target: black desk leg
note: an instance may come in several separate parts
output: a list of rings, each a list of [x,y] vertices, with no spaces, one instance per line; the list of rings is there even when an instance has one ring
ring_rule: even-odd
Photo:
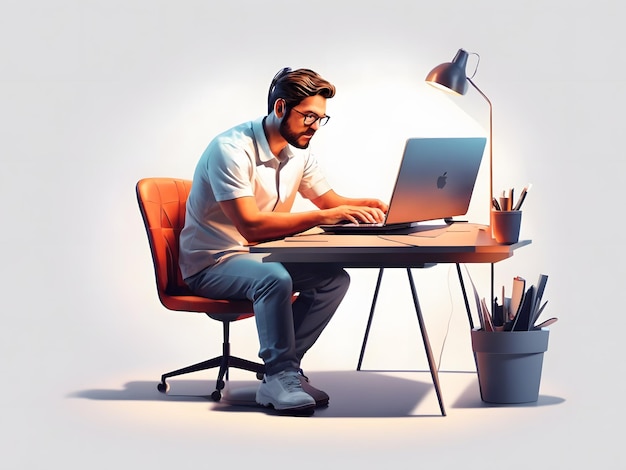
[[[457,272],[461,288],[464,301],[467,314],[470,327],[470,331],[474,329],[474,325],[471,313],[471,311],[467,295],[466,290],[461,271],[460,264],[456,263]]]
[[[416,290],[413,279],[412,273],[410,268],[407,268],[407,271],[415,308],[420,328],[432,378],[439,404],[440,409],[443,416],[447,416],[445,410],[441,393],[438,372],[438,370],[434,360],[431,347],[418,299]]]
[[[384,268],[380,268],[372,302],[365,333],[361,349],[357,366],[356,370],[360,372],[363,359],[367,341],[369,334],[373,317],[382,279]]]
[[[428,336],[419,303],[411,269],[407,268],[408,276],[413,300],[423,341],[425,350],[427,357],[432,378],[442,415],[446,416],[445,408],[443,402],[439,381],[438,370],[434,360]],[[363,341],[357,366],[357,371],[361,370],[362,363],[376,305],[382,279],[384,268],[380,268],[374,293],[369,315],[365,333]],[[462,285],[462,278],[460,277]]]

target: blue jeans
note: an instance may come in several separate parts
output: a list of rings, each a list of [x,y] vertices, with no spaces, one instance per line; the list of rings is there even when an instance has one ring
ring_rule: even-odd
[[[263,263],[264,254],[241,253],[223,257],[215,264],[185,280],[194,294],[215,299],[249,299],[253,304],[260,346],[259,357],[265,362],[266,374],[272,375],[285,370],[298,370],[303,356],[315,342],[332,317],[347,291],[350,281],[348,273],[340,267],[326,264]],[[292,303],[293,292],[300,293]]]

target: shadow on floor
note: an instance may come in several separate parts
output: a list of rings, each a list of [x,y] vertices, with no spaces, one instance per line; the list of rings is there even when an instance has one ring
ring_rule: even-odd
[[[317,372],[311,377],[313,385],[326,391],[331,397],[330,406],[316,409],[315,415],[321,417],[393,417],[414,416],[413,411],[425,396],[434,393],[433,386],[426,375],[426,381],[395,377],[376,372],[338,371],[322,372]],[[121,389],[91,389],[77,391],[69,394],[67,398],[80,398],[92,400],[100,400],[184,402],[210,402],[213,411],[226,412],[258,412],[270,414],[278,414],[273,410],[258,406],[254,400],[259,381],[229,380],[220,402],[214,402],[211,398],[215,383],[211,380],[172,379],[168,381],[170,387],[167,395],[156,390],[158,381],[128,381]],[[432,411],[432,416],[440,416],[439,409],[435,401]],[[393,400],[388,399],[393,395]]]
[[[538,398],[536,402],[513,404],[500,404],[483,402],[481,398],[479,386],[477,381],[472,381],[458,397],[451,406],[458,409],[479,408],[520,407],[532,407],[549,406],[561,404],[565,402],[564,398],[538,394]]]
[[[325,390],[331,397],[329,406],[316,409],[315,416],[328,418],[343,417],[434,417],[441,416],[429,373],[408,371],[393,371],[398,372],[410,372],[411,378],[392,376],[388,371],[353,371],[318,371],[311,375],[311,383],[318,388]],[[209,402],[213,412],[238,412],[279,414],[273,410],[256,405],[255,395],[259,380],[232,380],[228,382],[221,401],[216,402],[210,398],[216,383],[212,380],[170,379],[168,394],[157,391],[157,381],[128,381],[121,389],[96,389],[82,390],[69,394],[67,398],[80,398],[93,400],[116,401]],[[442,384],[444,404],[447,408],[530,407],[555,405],[564,402],[562,398],[540,395],[537,402],[511,405],[488,404],[482,401],[477,382],[471,373],[440,372],[441,380],[447,374],[460,375],[466,387],[454,401],[446,401],[446,388]],[[415,410],[428,396],[428,402],[420,407],[418,415]]]

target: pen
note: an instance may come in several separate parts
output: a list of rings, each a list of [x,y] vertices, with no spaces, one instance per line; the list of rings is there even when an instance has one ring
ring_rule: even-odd
[[[532,184],[527,185],[529,186],[524,187],[516,204],[514,208],[512,209],[516,211],[520,210],[528,192],[532,186]]]
[[[501,208],[496,198],[494,196],[492,199],[492,205],[495,210],[500,211],[501,209]]]
[[[555,317],[551,317],[553,318],[548,319],[541,323],[535,326],[534,325],[534,329],[538,329],[549,326],[554,323],[559,319]]]

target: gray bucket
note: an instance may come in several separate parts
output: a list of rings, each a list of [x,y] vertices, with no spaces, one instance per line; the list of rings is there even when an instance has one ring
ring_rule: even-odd
[[[542,370],[543,354],[547,349],[549,332],[546,328],[528,331],[504,331],[488,332],[481,330],[471,330],[472,347],[474,352],[482,401],[493,403],[509,404],[535,402],[538,398]]]

